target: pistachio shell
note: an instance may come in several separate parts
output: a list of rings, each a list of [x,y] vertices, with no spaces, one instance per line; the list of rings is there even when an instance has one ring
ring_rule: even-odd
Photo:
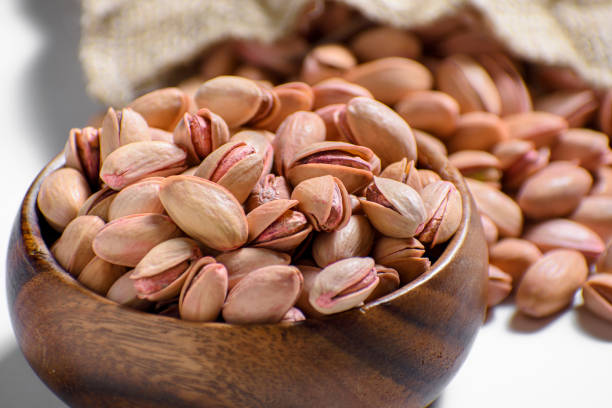
[[[481,222],[485,236],[486,241],[489,246],[493,245],[497,242],[498,238],[498,230],[496,226],[490,218],[484,214],[480,214]]]
[[[246,324],[265,323],[275,323],[280,321],[286,313],[295,303],[303,287],[303,278],[297,267],[281,265],[273,265],[264,267],[251,272],[236,285],[229,293],[222,310],[223,319],[228,323]]]
[[[606,274],[596,274],[590,278],[583,284],[582,291],[585,307],[597,315],[609,321],[612,321],[612,275]]]
[[[92,127],[86,127],[82,129],[74,128],[70,130],[68,139],[64,148],[65,164],[66,167],[71,167],[81,172],[87,179],[91,186],[97,186],[98,182],[100,162],[100,152],[99,129]]]
[[[130,143],[150,140],[149,129],[146,121],[140,114],[129,108],[123,109],[117,113],[113,108],[109,108],[104,118],[100,132],[100,155],[102,163],[106,159],[108,155],[121,146],[126,145]]]
[[[608,137],[605,133],[587,129],[576,128],[578,129],[569,129],[558,136],[557,141],[551,150],[551,160],[558,160],[577,161],[577,164],[589,170],[595,170],[603,163],[605,155],[610,151]]]
[[[441,138],[447,139],[455,130],[459,119],[459,104],[449,95],[440,91],[425,90],[411,92],[406,95],[396,104],[395,109],[398,113],[411,127],[432,133]]]
[[[296,200],[286,200],[280,199],[278,200],[271,201],[256,208],[247,215],[246,219],[248,226],[248,242],[250,242],[260,235],[260,234],[289,209],[296,206],[299,202]]]
[[[490,307],[501,303],[510,293],[512,289],[512,277],[508,274],[493,265],[489,265],[488,272],[488,285],[487,306]]]
[[[401,283],[406,284],[415,279],[430,268],[430,262],[428,258],[424,257],[425,249],[423,245],[414,237],[401,239],[388,237],[380,237],[376,242],[373,249],[372,255],[378,264],[384,265],[395,269],[399,274]]]
[[[309,302],[309,294],[314,283],[316,276],[322,269],[315,266],[305,265],[296,265],[302,274],[303,278],[303,288],[296,302],[296,306],[308,317],[312,317],[316,318],[324,316],[324,314],[317,311]]]
[[[598,234],[604,241],[608,241],[612,236],[612,197],[602,196],[587,196],[582,199],[577,207],[569,218],[580,223],[588,227]]]
[[[201,251],[196,241],[192,239],[183,237],[179,237],[166,240],[153,247],[138,263],[132,273],[132,279],[148,278],[159,274],[183,262],[193,260],[201,257]]]
[[[464,150],[454,153],[448,156],[449,162],[461,172],[463,176],[487,182],[496,182],[500,180],[502,175],[501,168],[501,163],[497,157],[487,152],[476,150]]]
[[[599,103],[594,91],[589,89],[582,90],[561,90],[539,97],[535,102],[535,110],[549,112],[565,118],[568,122],[569,127],[580,127],[588,123],[595,114],[599,106]]]
[[[187,155],[187,161],[189,165],[198,165],[203,159],[220,146],[228,142],[229,138],[229,129],[223,118],[207,109],[205,108],[198,110],[197,114],[186,113],[175,128],[173,134],[174,143],[184,149]]]
[[[394,291],[398,288],[400,284],[400,280],[399,275],[397,271],[391,268],[381,265],[375,265],[376,272],[379,282],[375,289],[370,294],[363,302],[366,303],[384,296]]]
[[[296,186],[290,198],[299,202],[298,208],[309,220],[315,230],[328,232],[343,229],[346,225],[351,215],[351,211],[350,200],[346,189],[343,184],[338,178],[331,176],[323,176],[305,180]]]
[[[413,160],[409,161],[405,158],[400,161],[390,164],[381,172],[380,177],[389,178],[404,183],[408,185],[420,193],[423,187],[419,175],[418,171],[415,166],[415,162]]]
[[[524,239],[510,238],[505,238],[490,247],[489,252],[489,262],[509,275],[510,275],[515,283],[519,282],[525,272],[531,265],[539,260],[542,256],[542,252],[532,243]]]
[[[349,69],[356,65],[356,60],[350,50],[339,44],[325,44],[314,47],[304,58],[300,77],[305,82],[309,84],[314,84],[328,78],[340,76]]]
[[[432,247],[451,238],[459,226],[462,216],[462,202],[460,193],[453,184],[447,181],[438,181],[430,184],[423,188],[421,195],[427,214],[427,221],[423,231],[419,234],[419,240],[424,243],[429,243]]]
[[[111,286],[106,294],[107,298],[125,306],[140,310],[145,310],[151,307],[152,303],[148,300],[139,298],[134,287],[133,281],[130,277],[132,271],[129,271],[124,274]]]
[[[93,242],[93,249],[96,255],[110,263],[132,267],[136,266],[145,255],[154,247],[165,240],[179,236],[181,232],[173,221],[168,216],[159,214],[134,214],[115,219],[104,226],[96,236]]]
[[[457,123],[456,130],[448,142],[449,151],[472,150],[482,150],[487,151],[500,142],[509,138],[509,132],[505,122],[498,116],[492,113],[475,111],[463,114],[458,118]]]
[[[92,249],[92,243],[97,235],[104,226],[104,221],[96,216],[78,216],[67,225],[59,239],[52,246],[51,251],[59,264],[72,275],[77,277],[88,263],[95,255]]]
[[[597,258],[604,251],[605,247],[604,243],[598,235],[589,228],[577,222],[565,219],[553,219],[533,225],[525,233],[523,238],[535,244],[541,251],[546,252],[554,248],[570,249],[578,251],[588,258]]]
[[[159,198],[163,177],[151,177],[139,181],[124,188],[118,192],[108,207],[108,220],[110,221],[128,215],[146,213],[163,213],[164,209]]]
[[[291,307],[283,317],[280,322],[286,322],[290,323],[305,320],[306,318],[300,309],[299,309],[295,307]]]
[[[77,216],[79,210],[90,194],[90,189],[84,176],[77,170],[70,168],[61,168],[54,171],[43,180],[37,198],[37,204],[39,209],[53,229],[61,232],[67,225],[72,220]]]
[[[347,103],[352,98],[360,96],[372,98],[373,97],[369,90],[359,85],[352,83],[340,78],[329,78],[318,83],[312,87],[312,89],[314,96],[314,100],[312,109],[315,110],[330,105]]]
[[[201,242],[208,247],[222,251],[235,249],[246,243],[248,234],[246,218],[240,204],[229,191],[213,182],[193,176],[168,176],[164,181],[160,194],[160,198],[164,207],[174,222],[188,235]]]
[[[228,284],[230,289],[234,286],[245,276],[249,273],[264,266],[275,265],[290,265],[291,257],[285,253],[279,252],[264,248],[255,248],[245,247],[234,251],[226,252],[216,256],[217,261],[225,266],[228,272],[228,276],[229,280]]]
[[[290,188],[284,177],[280,176],[275,176],[272,174],[268,174],[257,183],[250,195],[246,203],[246,210],[249,212],[255,208],[267,202],[279,199],[290,199]]]
[[[94,256],[88,264],[82,270],[78,277],[78,281],[86,287],[103,296],[105,296],[112,285],[126,272],[126,268],[122,266],[111,264],[96,256]]]
[[[361,31],[351,40],[350,47],[357,57],[363,61],[369,61],[389,57],[419,58],[421,51],[421,44],[419,38],[415,35],[399,28],[382,26],[368,29]]]
[[[258,123],[258,127],[264,129],[275,132],[283,121],[291,114],[298,111],[308,111],[312,110],[314,97],[313,92],[308,84],[301,82],[289,82],[275,87],[274,90],[278,98],[280,106],[276,113],[263,120]]]
[[[523,217],[520,207],[508,196],[500,191],[493,188],[482,182],[471,179],[466,179],[467,184],[480,212],[488,216],[494,222],[498,229],[500,236],[507,237],[518,237],[522,229],[523,221]]]
[[[106,186],[105,186],[88,197],[79,210],[78,215],[97,215],[105,221],[109,221],[108,214],[110,206],[116,197],[118,191],[115,191]]]
[[[193,263],[188,270],[185,282],[180,293],[179,304],[180,317],[184,320],[197,321],[214,321],[219,316],[227,294],[228,288],[228,274],[226,269],[221,263],[214,263],[214,259],[209,257],[204,257]]]
[[[352,215],[349,219],[345,227],[336,231],[317,234],[313,240],[312,251],[313,258],[319,266],[323,267],[342,259],[354,257],[363,257],[369,254],[374,242],[374,230],[365,216],[359,215]]]
[[[568,128],[568,123],[563,117],[546,112],[534,111],[532,112],[525,112],[507,116],[503,118],[509,132],[510,137],[513,138],[531,141],[535,144],[536,148],[552,145],[561,132]]]
[[[596,267],[596,271],[599,273],[608,273],[612,272],[612,240],[608,240],[605,245],[605,249],[600,255],[597,260]]]
[[[285,176],[290,163],[298,152],[314,144],[325,140],[325,125],[320,117],[316,113],[302,111],[298,111],[287,116],[279,126],[273,143],[274,153],[274,163],[277,174],[281,176]]]
[[[174,87],[169,87],[156,90],[145,94],[132,101],[128,106],[143,117],[149,126],[166,130],[171,131],[173,130],[181,118],[188,110],[190,102],[188,95],[178,88]]]

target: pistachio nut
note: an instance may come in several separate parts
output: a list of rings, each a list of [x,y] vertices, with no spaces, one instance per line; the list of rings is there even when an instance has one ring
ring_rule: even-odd
[[[593,90],[585,89],[587,90],[561,90],[539,97],[535,102],[535,109],[539,111],[549,112],[563,117],[567,120],[569,127],[580,127],[585,125],[595,114],[599,106],[599,102]]]
[[[409,161],[405,158],[397,162],[389,164],[380,174],[380,176],[398,181],[408,185],[420,193],[423,187],[420,179],[419,172],[416,168],[414,160]]]
[[[284,177],[280,176],[276,176],[272,174],[268,174],[257,183],[250,194],[245,204],[247,213],[251,211],[255,208],[267,202],[279,199],[290,199],[290,188]]]
[[[362,305],[364,300],[374,291],[379,282],[373,258],[354,257],[341,260],[329,265],[317,274],[309,293],[309,301],[312,307],[319,312],[325,314],[338,313]]]
[[[449,162],[461,172],[463,176],[485,182],[499,182],[502,176],[501,163],[497,157],[490,153],[479,150],[463,150],[451,154],[448,157]]]
[[[92,127],[85,127],[82,129],[74,128],[70,130],[68,138],[64,150],[65,166],[73,168],[81,172],[86,178],[90,186],[95,187],[99,184],[100,152],[99,129]]]
[[[369,90],[377,101],[390,105],[394,105],[408,93],[412,91],[432,89],[433,77],[427,68],[420,63],[412,59],[397,57],[388,57],[360,64],[348,70],[344,76],[347,81],[358,84]]]
[[[341,126],[340,116],[345,110],[345,104],[332,104],[319,108],[314,112],[322,119],[325,126],[325,140],[330,141],[336,141],[349,142],[340,131],[339,126]]]
[[[149,177],[134,183],[124,188],[116,194],[108,207],[108,222],[121,217],[134,214],[151,213],[163,214],[164,208],[159,198],[159,194],[163,180],[163,177]]]
[[[595,172],[595,181],[589,195],[598,196],[612,196],[612,168],[607,166],[600,166]]]
[[[184,149],[187,155],[187,162],[189,166],[199,165],[203,159],[220,146],[226,143],[229,139],[229,130],[227,125],[222,118],[209,110],[204,108],[199,110],[196,114],[185,113],[174,130],[173,135],[174,144]]]
[[[321,267],[325,267],[330,264],[342,259],[354,257],[363,257],[369,254],[374,242],[375,233],[367,218],[362,215],[352,215],[344,228],[331,232],[320,233],[315,236],[312,246],[312,255],[317,264]]]
[[[441,179],[441,177],[435,172],[431,170],[427,169],[419,169],[418,172],[420,181],[422,186],[424,187],[434,182],[442,180]]]
[[[309,145],[297,152],[289,165],[287,176],[290,183],[295,186],[305,180],[326,175],[331,175],[340,179],[350,194],[362,190],[372,179],[374,171],[380,170],[378,158],[366,147],[340,142],[321,142]]]
[[[536,76],[539,82],[549,89],[554,90],[579,90],[589,88],[589,86],[584,79],[583,79],[571,68],[566,66],[544,65],[534,66]]]
[[[493,153],[500,161],[504,172],[503,181],[505,187],[511,190],[519,188],[527,178],[534,174],[548,165],[550,157],[550,149],[547,147],[543,147],[536,150],[535,146],[532,142],[518,139],[511,139],[501,142],[494,146]]]
[[[111,264],[96,256],[94,256],[82,270],[78,277],[78,281],[86,287],[104,297],[112,285],[126,272],[126,268],[122,266]]]
[[[112,107],[108,109],[103,121],[99,136],[100,150],[100,159],[102,163],[106,160],[107,156],[119,147],[130,143],[150,140],[149,128],[147,122],[140,114],[129,108],[115,111]]]
[[[421,195],[427,214],[425,225],[422,231],[418,236],[419,241],[423,243],[428,244],[432,247],[438,244],[445,242],[453,236],[459,226],[462,216],[462,201],[460,193],[452,183],[447,181],[440,181],[429,184],[423,188]]]
[[[456,130],[452,135],[448,141],[448,146],[450,151],[454,152],[462,150],[479,150],[488,151],[492,149],[496,144],[509,138],[508,130],[504,121],[498,116],[489,112],[483,112],[475,111],[461,115],[456,122]]]
[[[225,188],[213,182],[194,176],[179,175],[165,178],[160,193],[160,199],[165,209],[172,219],[186,234],[199,241],[208,247],[221,251],[233,250],[242,246],[247,241],[248,231],[246,218],[242,207],[233,195]]]
[[[228,273],[224,265],[215,262],[214,258],[208,257],[203,257],[192,263],[186,273],[186,278],[181,290],[178,304],[181,319],[192,321],[215,321],[219,315],[223,306],[228,290]]]
[[[490,264],[488,268],[488,277],[487,306],[490,307],[500,303],[509,295],[512,290],[512,277],[497,267]]]
[[[376,274],[379,280],[378,284],[376,287],[364,301],[366,303],[384,296],[394,291],[399,288],[400,282],[399,275],[397,271],[391,268],[381,265],[375,265]]]
[[[59,239],[52,245],[51,252],[59,264],[68,272],[73,276],[78,277],[82,270],[95,255],[92,249],[92,243],[94,239],[104,226],[104,221],[98,216],[79,216],[74,219],[67,225]]]
[[[396,238],[409,238],[421,232],[427,219],[427,213],[422,198],[414,189],[407,185],[393,180],[374,176],[374,180],[366,190],[366,198],[360,198],[361,205],[373,226],[380,232],[385,235]]]
[[[97,256],[108,262],[119,265],[135,267],[140,261],[153,247],[166,240],[180,236],[181,232],[172,219],[165,214],[134,214],[118,218],[105,225],[98,233],[93,241],[93,250]]]
[[[187,276],[187,271],[191,263],[201,258],[202,254],[197,242],[189,238],[180,237],[163,241],[151,249],[138,263],[130,275],[139,297],[153,301],[167,300],[176,297],[179,293]]]
[[[169,87],[152,91],[141,96],[131,102],[128,107],[141,115],[150,127],[157,128],[169,131],[173,131],[185,113],[189,110],[191,102],[189,96],[179,88],[173,87]]]
[[[152,306],[152,302],[146,299],[139,298],[131,277],[132,269],[124,274],[117,280],[113,284],[109,289],[106,295],[107,298],[120,304],[129,307],[140,310],[147,310]]]
[[[513,238],[505,238],[489,247],[489,262],[509,275],[515,283],[519,282],[523,274],[531,265],[539,260],[542,256],[542,252],[531,242],[523,239]]]
[[[227,269],[229,281],[228,284],[229,290],[233,287],[245,276],[249,273],[264,266],[277,265],[290,265],[291,258],[288,254],[264,248],[258,248],[244,247],[236,250],[222,253],[216,257],[217,262],[223,264]]]
[[[223,319],[228,323],[246,324],[265,323],[278,323],[287,312],[295,303],[303,287],[303,278],[301,272],[295,266],[279,265],[273,265],[260,268],[248,274],[230,290],[222,309]]]
[[[313,109],[315,110],[330,105],[348,103],[352,98],[361,96],[364,97],[373,98],[373,97],[369,90],[359,85],[347,81],[341,78],[334,77],[322,81],[314,85],[312,89],[314,96]]]
[[[585,306],[593,313],[609,321],[612,321],[612,275],[608,274],[596,274],[588,279],[582,286],[582,294]]]
[[[145,178],[155,176],[165,176],[179,174],[187,168],[185,164],[186,154],[182,149],[173,144],[160,141],[145,141],[132,143],[117,148],[105,160],[100,170],[100,178],[112,189],[119,190],[130,184]]]
[[[88,183],[82,173],[72,168],[65,167],[56,170],[43,179],[37,198],[37,204],[39,209],[51,227],[57,231],[61,232],[67,225],[72,220],[76,217],[80,209],[91,193]]]
[[[546,112],[538,111],[526,112],[509,115],[503,118],[509,132],[510,138],[532,141],[536,148],[544,146],[551,146],[556,140],[560,133],[566,130],[569,126],[566,120],[561,116]]]
[[[351,208],[349,196],[345,187],[340,179],[328,175],[308,179],[301,182],[295,187],[290,198],[299,202],[298,208],[308,219],[316,231],[329,232],[339,230],[345,227],[348,222],[351,215]]]
[[[223,75],[209,80],[201,85],[195,95],[194,99],[198,108],[206,108],[223,118],[230,129],[249,123],[257,126],[257,122],[275,114],[280,107],[278,97],[274,91],[263,86],[252,80],[236,76]]]
[[[489,248],[497,242],[499,233],[497,227],[489,217],[483,214],[480,214],[481,224],[483,228],[485,239],[489,247]]]
[[[523,238],[535,244],[541,251],[546,252],[555,248],[576,250],[580,252],[586,257],[590,259],[595,259],[605,250],[605,245],[601,238],[591,229],[577,222],[566,219],[554,219],[541,222],[530,227],[525,233]]]
[[[344,74],[348,70],[356,65],[356,60],[353,54],[345,47],[339,44],[327,44],[314,47],[304,58],[300,77],[303,81],[311,85],[332,77],[338,77]]]
[[[388,57],[400,57],[417,59],[421,54],[421,44],[419,38],[413,34],[404,30],[398,28],[381,26],[364,30],[358,33],[352,40],[349,47],[360,61],[370,61]]]
[[[78,211],[78,215],[96,215],[106,222],[109,221],[108,214],[110,206],[116,197],[117,195],[117,191],[113,190],[106,186],[105,186],[89,196]]]
[[[314,98],[313,91],[309,85],[303,82],[290,82],[273,87],[276,94],[277,94],[280,106],[274,115],[264,119],[258,123],[258,127],[264,129],[275,132],[283,121],[291,114],[300,111],[308,111],[312,110]]]
[[[340,112],[341,131],[349,142],[369,148],[380,158],[382,167],[405,158],[412,160],[417,160],[417,146],[410,126],[393,110],[379,101],[365,97],[357,97],[350,100],[346,105],[345,113]]]
[[[602,132],[595,131],[590,129],[577,128],[575,129],[569,129],[563,132],[558,136],[557,141],[551,149],[551,160],[561,160],[576,161],[580,166],[590,170],[595,170],[604,163],[606,154],[610,152],[608,136]]]
[[[298,200],[285,200],[279,199],[264,204],[254,209],[245,217],[248,224],[248,241],[252,246],[260,248],[266,248],[279,251],[292,251],[300,245],[312,231],[312,227],[306,218],[301,212],[290,209],[298,205]]]
[[[608,240],[605,245],[605,249],[604,250],[597,259],[596,268],[597,273],[612,273],[612,240]]]
[[[281,322],[285,322],[289,323],[301,321],[305,320],[306,318],[301,310],[295,307],[291,307],[285,314],[281,320]]]
[[[243,142],[255,149],[256,154],[262,157],[263,163],[263,169],[261,173],[260,181],[271,172],[273,165],[273,161],[274,151],[271,143],[275,137],[274,133],[264,130],[243,130],[236,133],[230,138],[230,142]]]
[[[587,279],[588,271],[587,263],[583,255],[579,251],[564,249],[557,249],[549,252],[528,268],[523,277],[517,289],[516,298],[516,305],[521,312],[533,317],[544,317],[554,314],[569,305],[572,301],[575,293]]]
[[[468,187],[476,203],[479,212],[489,217],[497,227],[501,237],[518,237],[521,232],[523,224],[523,217],[521,209],[515,201],[507,195],[483,182],[472,179],[465,179]]]
[[[402,238],[380,237],[375,243],[372,254],[377,264],[385,265],[396,270],[399,274],[401,284],[404,285],[410,282],[422,274],[430,269],[431,264],[429,259],[423,256],[425,253],[425,246],[414,237],[408,238]]]
[[[501,110],[501,99],[499,93],[495,84],[485,69],[477,62],[472,58],[466,55],[458,54],[443,59],[436,72],[436,80],[439,90],[448,94],[456,100],[459,105],[461,113],[466,113],[474,111],[482,111],[500,114]]]
[[[605,243],[612,237],[612,197],[604,196],[584,196],[569,218],[580,223],[588,227],[599,235]]]
[[[395,110],[411,127],[432,133],[442,139],[446,139],[455,131],[459,116],[459,105],[451,96],[443,92],[430,90],[423,90],[421,91],[414,91],[407,94],[395,105]]]
[[[309,295],[316,277],[322,269],[318,267],[310,265],[298,264],[297,266],[303,277],[303,287],[295,304],[307,317],[311,317],[318,318],[324,316],[324,314],[319,312],[310,304]]]
[[[299,111],[289,115],[280,125],[273,142],[274,156],[274,163],[277,174],[281,176],[286,176],[286,172],[296,153],[314,144],[325,140],[325,125],[321,117],[314,113],[303,111]]]
[[[429,151],[437,151],[440,155],[447,156],[448,152],[444,143],[439,139],[423,131],[417,129],[413,129],[413,133],[418,149],[421,149]],[[428,167],[431,165],[427,161],[425,157],[421,155],[417,159],[417,163],[423,167]]]
[[[583,197],[588,193],[592,183],[592,176],[584,169],[571,162],[557,161],[552,163],[527,179],[523,184],[517,195],[517,202],[525,214],[529,217],[538,219],[565,216],[571,213],[578,205]]]
[[[264,168],[264,155],[258,154],[253,146],[241,141],[227,142],[214,151],[203,160],[194,175],[214,182],[225,188],[233,194],[240,203],[243,203],[247,198],[260,178]]]

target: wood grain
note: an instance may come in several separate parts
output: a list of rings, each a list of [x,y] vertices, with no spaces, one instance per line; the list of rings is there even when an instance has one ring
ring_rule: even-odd
[[[486,298],[486,246],[476,209],[458,172],[425,146],[419,146],[423,161],[456,184],[462,193],[464,216],[458,231],[430,272],[387,296],[365,306],[319,320],[310,319],[300,323],[267,325],[239,326],[217,323],[192,323],[162,316],[146,314],[122,307],[86,289],[59,267],[52,258],[42,237],[52,232],[40,228],[34,201],[42,179],[63,163],[59,156],[41,172],[28,191],[11,236],[7,266],[9,304],[15,332],[22,351],[36,373],[65,403],[78,407],[424,407],[438,396],[465,359],[484,317]]]

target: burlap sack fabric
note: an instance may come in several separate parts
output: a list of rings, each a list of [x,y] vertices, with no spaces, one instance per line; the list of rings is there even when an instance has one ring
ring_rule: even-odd
[[[210,44],[228,37],[257,39],[263,41],[272,41],[290,30],[307,0],[82,0],[82,34],[80,56],[87,80],[89,93],[104,103],[119,106],[130,100],[141,90],[158,85],[156,81],[160,74],[195,58]],[[517,55],[534,62],[570,66],[595,86],[612,88],[612,0],[339,0],[351,5],[375,21],[403,28],[415,27],[470,6],[480,11],[494,33]]]

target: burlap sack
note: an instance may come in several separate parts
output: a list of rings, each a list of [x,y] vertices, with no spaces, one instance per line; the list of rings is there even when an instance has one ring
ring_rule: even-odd
[[[156,81],[160,74],[195,58],[210,44],[227,37],[252,38],[264,41],[272,41],[290,29],[308,0],[82,0],[82,33],[80,56],[87,80],[89,94],[107,104],[118,106],[133,98],[141,90],[158,85]],[[595,86],[612,88],[612,2],[608,0],[340,0],[355,7],[373,20],[400,27],[407,28],[425,24],[469,5],[480,11],[494,33],[516,54],[530,61],[570,66]]]

